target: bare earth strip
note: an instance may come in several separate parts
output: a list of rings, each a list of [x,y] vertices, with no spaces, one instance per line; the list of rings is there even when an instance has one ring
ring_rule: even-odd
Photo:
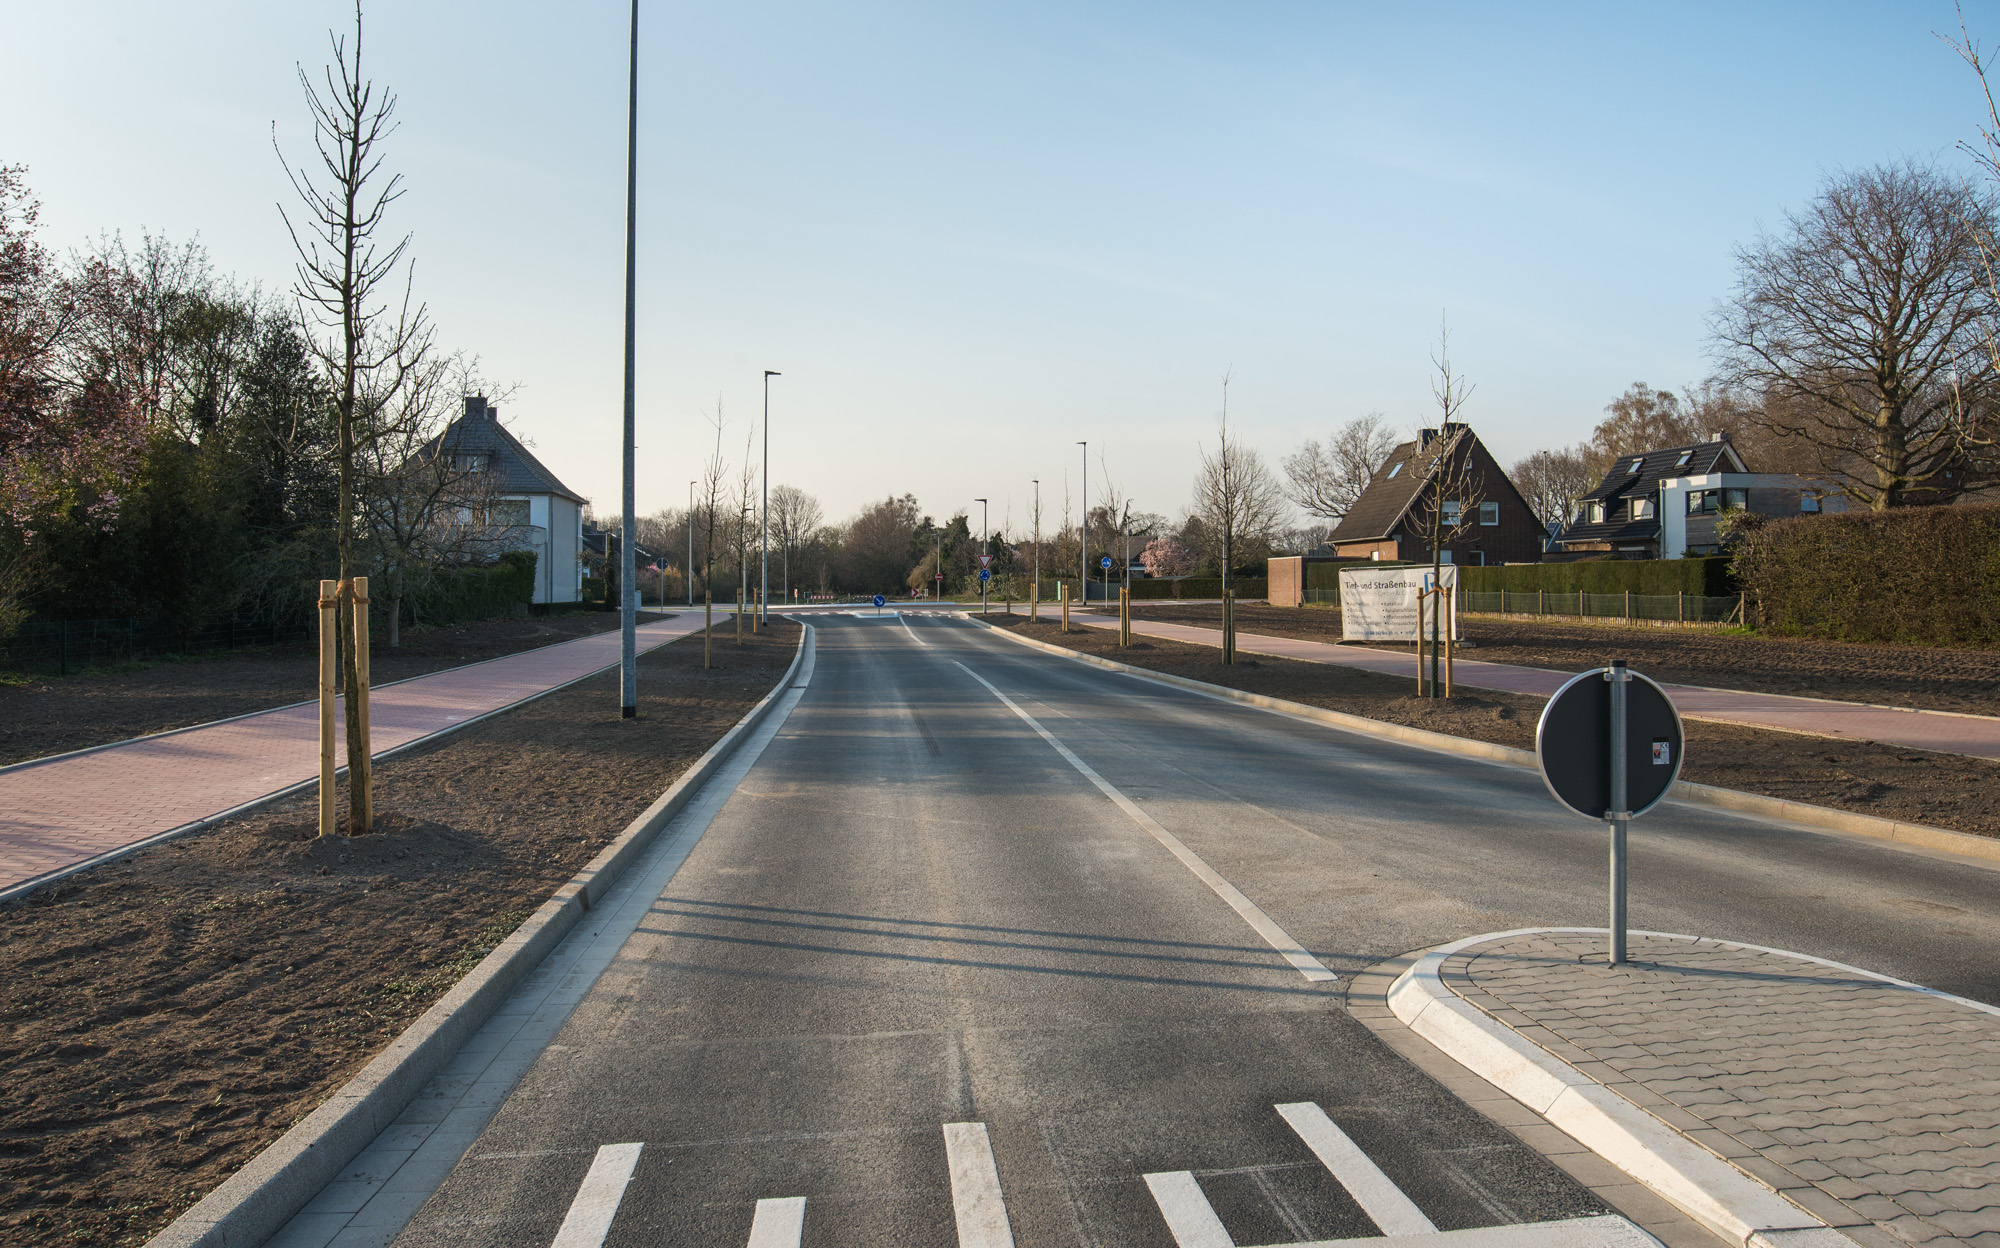
[[[381,834],[354,840],[314,840],[312,795],[83,873],[0,910],[0,1241],[10,1245],[139,1244],[294,1123],[346,1080],[687,769],[784,675],[799,629],[782,622],[741,649],[717,636],[717,669],[703,672],[699,636],[664,646],[641,659],[641,720],[619,719],[615,670],[377,766]]]
[[[1700,722],[1689,722],[1685,780],[1987,836],[2000,836],[2000,764],[1982,759]],[[1032,626],[1022,617],[990,614],[986,620],[1044,640],[1146,668],[1370,718],[1530,750],[1544,698],[1528,695],[1471,690],[1449,700],[1417,699],[1413,679],[1265,656],[1247,656],[1233,667],[1221,665],[1216,648],[1155,638],[1140,638],[1132,648],[1118,647],[1116,633],[1093,628],[1062,636],[1047,616]]]

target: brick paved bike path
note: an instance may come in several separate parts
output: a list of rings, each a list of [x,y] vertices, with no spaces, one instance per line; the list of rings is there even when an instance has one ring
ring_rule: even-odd
[[[22,884],[193,824],[317,777],[318,766],[317,703],[306,703],[0,769],[0,895]],[[616,664],[620,654],[620,636],[616,630],[399,682],[376,689],[371,698],[372,747],[376,756]],[[638,629],[642,653],[700,629],[701,613],[691,611]],[[302,683],[309,691],[314,672],[302,671]],[[344,739],[336,759],[345,764]]]
[[[2000,760],[2000,718],[1907,709],[1784,695],[1736,691],[1660,682],[1683,716],[1700,720],[1867,741]],[[1238,650],[1412,678],[1418,666],[1415,656],[1366,648],[1238,632]],[[1459,658],[1454,665],[1454,685],[1548,697],[1574,674]],[[1164,639],[1220,647],[1221,630],[1134,618],[1134,632]],[[1072,622],[1099,628],[1116,629],[1116,617],[1072,611]]]
[[[1444,961],[1440,978],[1459,997],[1775,1189],[1862,1244],[2000,1243],[2000,1009],[1802,955],[1687,936],[1632,933],[1629,966],[1609,967],[1602,929],[1509,934],[1469,946]]]

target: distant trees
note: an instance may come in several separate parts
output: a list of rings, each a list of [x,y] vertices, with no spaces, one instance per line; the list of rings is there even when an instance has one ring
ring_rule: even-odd
[[[1227,396],[1229,377],[1224,377],[1224,407],[1214,449],[1200,451],[1200,465],[1194,482],[1192,510],[1210,538],[1226,592],[1233,566],[1240,558],[1256,555],[1260,547],[1268,547],[1268,536],[1284,522],[1287,506],[1284,493],[1260,454],[1232,432],[1228,423]]]
[[[823,525],[823,511],[820,503],[813,495],[798,487],[781,483],[771,490],[769,509],[772,537],[780,560],[780,581],[782,597],[789,601],[792,584],[792,569],[794,560]]]
[[[1708,410],[1691,402],[1685,403],[1671,391],[1652,388],[1644,382],[1636,382],[1604,408],[1607,417],[1594,428],[1590,441],[1583,449],[1587,471],[1600,479],[1621,456],[1705,440],[1711,431],[1702,425]]]
[[[1139,557],[1149,576],[1161,578],[1176,578],[1194,575],[1199,567],[1199,558],[1195,552],[1171,537],[1158,537],[1150,540]]]
[[[1345,422],[1323,443],[1311,439],[1282,460],[1282,466],[1290,485],[1290,498],[1307,514],[1338,523],[1346,515],[1398,440],[1381,413],[1371,413]]]
[[[1516,461],[1508,475],[1545,529],[1566,524],[1574,517],[1580,499],[1596,488],[1604,475],[1592,467],[1591,446],[1587,445],[1538,451]]]
[[[914,495],[906,494],[899,498],[893,496],[864,509],[846,525],[839,555],[839,577],[844,585],[856,591],[893,593],[905,585],[910,567],[912,538],[919,524],[919,509]]]
[[[1981,251],[1994,234],[1995,206],[1991,196],[1929,166],[1908,162],[1830,176],[1811,205],[1787,215],[1782,229],[1738,250],[1737,287],[1710,325],[1723,381],[1764,399],[1746,413],[1752,424],[1811,447],[1818,470],[1871,510],[1883,510],[1914,501],[1947,501],[1964,488],[1967,461],[1993,440],[1994,360],[1988,351],[1997,300]]]

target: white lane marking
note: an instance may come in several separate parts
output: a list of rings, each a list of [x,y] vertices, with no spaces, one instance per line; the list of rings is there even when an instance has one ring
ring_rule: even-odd
[[[963,662],[956,663],[1047,741],[1059,754],[1176,857],[1227,903],[1271,946],[1311,982],[1336,982],[1337,976],[1284,931],[1281,926],[1177,838],[1089,766],[1015,702]]]
[[[757,1203],[747,1248],[798,1248],[802,1239],[804,1215],[807,1201],[804,1197],[760,1199]]]
[[[907,619],[899,616],[899,619],[909,636],[921,647],[928,648],[927,644],[917,637],[913,630],[911,629]]]
[[[611,1226],[643,1147],[640,1142],[600,1146],[552,1244],[552,1248],[601,1248]]]
[[[986,1127],[984,1123],[951,1123],[943,1126],[956,1224],[960,1248],[1013,1248],[1014,1243]]]
[[[1391,1179],[1339,1128],[1317,1104],[1308,1102],[1278,1105],[1274,1107],[1386,1236],[1435,1234],[1438,1229]]]
[[[1189,1171],[1149,1173],[1143,1176],[1179,1248],[1235,1248],[1234,1242]]]

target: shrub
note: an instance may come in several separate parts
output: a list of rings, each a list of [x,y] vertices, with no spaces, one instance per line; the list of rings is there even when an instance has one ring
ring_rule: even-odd
[[[1464,591],[1479,592],[1626,593],[1656,595],[1686,594],[1719,597],[1737,592],[1727,557],[1662,560],[1610,560],[1488,566],[1459,565],[1459,584]]]
[[[427,624],[443,624],[510,614],[533,599],[537,555],[531,551],[511,551],[504,554],[492,565],[446,569],[434,575],[413,604],[414,616]]]
[[[2000,646],[2000,506],[1943,506],[1793,517],[1774,521],[1745,536],[1735,558],[1735,573],[1756,597],[1758,624],[1768,632],[1855,642],[1989,648]]]

